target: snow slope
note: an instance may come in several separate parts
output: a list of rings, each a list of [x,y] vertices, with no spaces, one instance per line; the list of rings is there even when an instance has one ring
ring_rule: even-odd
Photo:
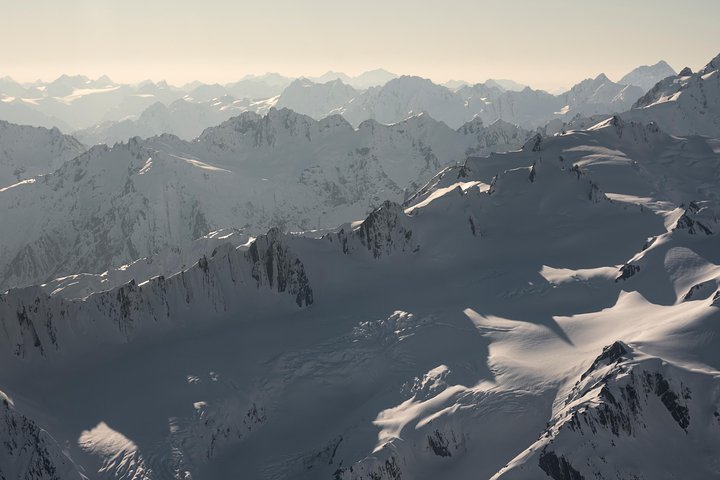
[[[83,299],[67,300],[35,288],[12,290],[0,297],[2,328],[0,384],[21,414],[40,422],[72,461],[94,478],[422,479],[509,478],[597,479],[634,478],[714,478],[720,473],[713,452],[720,448],[718,324],[720,317],[719,197],[717,186],[720,158],[702,137],[672,137],[651,124],[632,123],[613,117],[586,130],[572,130],[552,138],[532,137],[519,151],[474,158],[443,169],[404,203],[385,201],[364,218],[318,238],[272,232],[246,247],[227,246],[172,277],[122,285]],[[246,143],[277,146],[290,142],[294,131],[307,140],[349,128],[341,123],[316,124],[301,117],[292,122],[277,111],[288,130],[254,129],[255,123],[274,121],[245,115],[203,135],[224,152]]]

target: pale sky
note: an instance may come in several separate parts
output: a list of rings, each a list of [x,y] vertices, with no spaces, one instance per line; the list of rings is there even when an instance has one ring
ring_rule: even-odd
[[[482,82],[489,77],[510,78],[537,88],[556,90],[604,72],[615,81],[636,66],[665,60],[677,70],[689,65],[695,71],[720,52],[720,0],[544,0],[456,0],[432,1],[384,0],[255,0],[0,0],[0,77],[8,75],[20,81],[51,80],[64,73],[97,77],[106,73],[116,81],[131,82],[148,78],[180,84],[193,80],[225,83],[249,73],[279,72],[288,76],[319,75],[330,69],[353,74],[380,67],[401,74],[416,74],[441,82],[453,79]]]

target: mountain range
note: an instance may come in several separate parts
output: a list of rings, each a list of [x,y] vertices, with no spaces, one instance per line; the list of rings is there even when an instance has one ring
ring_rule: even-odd
[[[195,83],[169,103],[154,93],[149,114],[104,126],[109,143],[89,147],[57,130],[0,122],[0,162],[9,184],[0,186],[0,475],[8,479],[200,480],[222,478],[365,480],[451,479],[574,480],[717,478],[720,443],[720,99],[718,56],[699,71],[666,75],[645,93],[638,83],[667,74],[663,64],[636,70],[624,85],[599,74],[558,96],[529,88],[518,91],[486,84],[445,87],[415,76],[400,76],[362,90],[339,78],[291,79],[271,101],[242,102]],[[54,95],[77,95],[70,77],[52,87]],[[105,89],[110,79],[97,79],[87,89]],[[123,134],[156,129],[124,141]],[[162,130],[179,129],[186,138]]]
[[[52,173],[0,190],[0,222],[9,227],[0,256],[3,282],[0,288],[37,283],[80,272],[95,273],[145,257],[167,247],[180,247],[218,228],[242,228],[254,236],[273,226],[294,230],[333,227],[347,219],[361,216],[370,208],[387,199],[402,201],[425,183],[443,166],[463,161],[466,156],[518,148],[530,136],[530,132],[500,121],[486,126],[478,119],[455,131],[423,114],[389,127],[368,119],[356,130],[338,114],[318,121],[287,109],[270,109],[266,115],[245,112],[203,132],[197,140],[188,142],[167,134],[143,140],[137,137],[111,147],[97,145]],[[50,201],[55,206],[51,211],[43,206]]]
[[[380,68],[354,77],[336,72],[329,72],[319,77],[293,79],[276,74],[246,77],[236,82],[224,85],[193,82],[181,87],[173,87],[164,82],[145,81],[135,85],[119,84],[104,76],[94,80],[81,76],[62,76],[49,83],[20,84],[5,76],[0,82],[0,118],[14,123],[50,127],[57,125],[64,133],[72,133],[86,144],[106,143],[111,144],[136,136],[144,138],[169,132],[190,141],[204,130],[243,111],[266,113],[269,107],[289,108],[319,120],[333,114],[342,114],[354,127],[370,118],[389,125],[424,112],[456,129],[477,115],[487,124],[499,119],[532,130],[556,118],[568,120],[576,115],[611,114],[625,111],[657,81],[675,72],[665,63],[661,62],[652,67],[640,67],[627,74],[620,83],[613,82],[604,75],[585,80],[563,94],[553,95],[518,84],[510,80],[491,80],[475,85],[457,82],[442,86],[420,77],[398,76]]]
[[[720,312],[720,266],[716,263],[717,193],[699,188],[720,165],[720,158],[702,137],[673,137],[653,126],[611,118],[591,128],[552,137],[531,137],[518,151],[475,158],[444,168],[403,204],[385,201],[359,222],[347,224],[319,237],[285,234],[274,228],[247,245],[219,247],[176,274],[134,281],[78,299],[48,294],[36,287],[11,290],[0,298],[4,321],[2,385],[13,395],[2,408],[5,422],[16,427],[3,430],[5,469],[78,478],[85,472],[113,478],[336,478],[347,479],[450,478],[625,478],[633,476],[705,478],[715,476],[713,453],[720,442],[716,331]],[[32,453],[29,461],[15,454],[20,448]],[[42,431],[33,417],[44,419]],[[262,143],[271,137],[253,134]]]

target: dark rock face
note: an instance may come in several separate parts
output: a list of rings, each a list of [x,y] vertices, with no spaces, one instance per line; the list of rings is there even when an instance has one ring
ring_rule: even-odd
[[[625,358],[628,353],[627,347],[622,342],[616,341],[611,345],[604,348],[602,353],[596,358],[589,369],[581,375],[581,381],[596,370],[601,365],[609,365],[613,363],[617,363]]]
[[[700,294],[710,286],[710,282],[702,282],[692,286],[683,297],[683,301],[689,301],[695,298],[696,293],[700,292]]]
[[[640,265],[627,264],[620,268],[620,274],[615,280],[616,284],[620,280],[626,280],[633,276],[640,271]]]
[[[413,231],[405,226],[403,220],[406,215],[401,206],[388,200],[379,207],[371,212],[359,226],[349,232],[344,229],[333,235],[325,236],[330,242],[338,240],[344,254],[351,254],[360,249],[366,250],[376,259],[387,256],[396,251],[410,251],[415,252],[420,249],[416,244],[413,235]]]
[[[246,256],[252,263],[252,276],[257,282],[258,287],[267,286],[281,293],[286,292],[294,295],[298,306],[310,306],[313,302],[313,293],[304,270],[304,266],[301,261],[292,254],[282,240],[283,236],[278,229],[271,229],[267,235],[258,238],[250,247]]]
[[[678,76],[682,77],[685,76],[689,76],[693,74],[692,70],[688,67],[684,67],[679,73]]]
[[[688,408],[680,403],[680,396],[672,390],[667,380],[659,373],[652,374],[645,372],[645,383],[660,399],[664,405],[681,428],[686,431],[690,423],[689,411]],[[687,399],[690,395],[689,391],[683,394]]]
[[[45,294],[38,286],[12,290],[0,296],[0,324],[8,334],[0,340],[0,349],[5,349],[20,357],[37,356],[45,357],[78,340],[77,332],[98,333],[113,336],[107,340],[129,341],[141,328],[153,328],[159,323],[171,324],[177,316],[200,310],[209,315],[225,312],[233,305],[237,306],[244,290],[245,299],[252,300],[252,291],[247,290],[247,280],[252,279],[257,287],[292,295],[300,308],[313,304],[313,292],[302,263],[289,248],[286,236],[274,229],[257,239],[246,252],[228,245],[216,250],[210,258],[203,256],[190,268],[168,278],[158,276],[138,286],[134,280],[114,289],[94,294],[84,299],[70,300]]]
[[[683,215],[678,220],[675,226],[674,230],[686,230],[689,234],[694,235],[699,234],[712,235],[713,231],[708,227],[706,223],[701,222],[697,217],[702,212],[703,208],[695,202],[690,202]]]
[[[549,476],[555,480],[584,480],[584,477],[576,470],[572,467],[565,457],[558,457],[553,451],[543,451],[539,459],[539,467]]]
[[[402,471],[393,455],[375,467],[371,471],[365,472],[358,471],[354,467],[342,468],[337,470],[334,475],[336,479],[341,480],[403,480]]]
[[[391,202],[386,201],[381,207],[371,212],[366,219],[355,232],[361,243],[372,253],[376,259],[398,248],[404,249],[405,245],[412,239],[412,231],[405,229],[400,222],[400,215],[404,215],[400,206]],[[396,242],[398,235],[400,242],[399,246]]]
[[[696,235],[694,234],[703,233],[710,236],[713,232],[706,226],[702,223],[698,221],[694,220],[686,213],[682,215],[676,224],[675,230],[687,230],[689,234]]]
[[[542,148],[542,136],[539,134],[537,134],[531,138],[523,145],[522,150],[526,151],[539,152]]]
[[[437,456],[444,457],[451,457],[452,454],[449,447],[450,445],[450,440],[443,435],[443,433],[436,429],[433,434],[428,436],[428,444],[430,448]]]

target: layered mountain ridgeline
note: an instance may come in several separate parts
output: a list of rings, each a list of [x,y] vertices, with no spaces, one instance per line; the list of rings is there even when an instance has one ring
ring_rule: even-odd
[[[221,245],[208,257],[203,256],[191,267],[167,278],[161,275],[139,284],[134,280],[113,289],[92,294],[82,299],[70,300],[57,296],[50,296],[38,287],[13,289],[0,296],[0,308],[3,327],[2,350],[23,358],[48,357],[83,346],[127,341],[140,333],[193,322],[195,318],[209,319],[227,315],[231,312],[250,312],[267,301],[280,305],[287,303],[280,299],[270,299],[256,291],[267,290],[289,295],[298,308],[313,304],[313,293],[302,263],[288,247],[286,236],[274,229],[256,239],[247,247],[233,247],[228,244]]]
[[[167,247],[150,256],[139,259],[128,264],[113,268],[99,274],[83,273],[56,278],[40,286],[45,293],[68,299],[79,299],[84,298],[93,293],[112,289],[134,280],[139,283],[161,275],[167,277],[186,269],[200,258],[204,256],[209,257],[216,248],[229,246],[234,247],[246,246],[255,239],[249,236],[239,229],[222,229],[211,232],[183,247]]]
[[[383,85],[359,93],[338,80],[320,85],[306,80],[299,80],[290,85],[279,98],[277,105],[290,108],[318,119],[333,114],[340,114],[356,127],[369,118],[384,124],[397,123],[411,116],[424,112],[456,129],[475,117],[488,124],[500,120],[519,125],[532,130],[556,118],[568,120],[577,115],[609,114],[626,111],[646,90],[636,86],[611,81],[602,73],[595,78],[584,80],[563,94],[555,95],[528,87],[518,90],[505,89],[492,82],[462,86],[453,90],[420,77],[404,76],[393,79]]]
[[[148,107],[136,118],[125,119],[118,121],[107,121],[85,129],[74,131],[73,135],[89,145],[98,144],[112,145],[136,137],[146,138],[163,134],[171,134],[186,140],[192,140],[199,136],[205,129],[219,124],[234,116],[247,111],[265,115],[275,104],[275,99],[263,100],[237,100],[228,94],[202,102],[194,101],[183,98],[174,101],[168,105],[158,102]]]
[[[243,111],[265,114],[270,107],[289,108],[319,120],[333,114],[341,114],[356,127],[366,120],[373,119],[385,124],[397,123],[424,112],[456,129],[477,116],[488,125],[500,119],[533,130],[554,119],[569,120],[577,115],[610,114],[624,111],[656,82],[674,73],[667,64],[661,62],[651,67],[640,67],[627,75],[617,84],[602,74],[581,82],[562,94],[554,95],[517,84],[509,80],[491,80],[473,85],[463,82],[447,85],[438,85],[425,78],[397,75],[381,70],[370,71],[354,78],[338,72],[328,72],[320,77],[294,79],[275,74],[246,77],[236,82],[223,85],[194,82],[178,87],[148,80],[134,85],[118,83],[105,76],[94,80],[83,76],[62,76],[51,82],[18,83],[8,78],[0,79],[0,118],[11,122],[48,127],[56,126],[89,144],[103,143],[112,144],[136,136],[145,138],[167,132],[190,141],[207,128]]]
[[[406,201],[382,202],[361,220],[324,235],[282,237],[277,231],[243,248],[222,247],[180,275],[93,294],[81,302],[39,295],[37,289],[11,290],[3,320],[14,341],[5,343],[8,355],[20,341],[26,358],[8,357],[0,384],[25,410],[44,413],[36,418],[87,472],[142,478],[282,478],[305,479],[490,478],[496,475],[568,478],[636,472],[635,465],[664,479],[680,473],[676,467],[656,468],[656,456],[682,462],[690,476],[713,475],[708,452],[716,449],[717,437],[707,425],[717,407],[719,263],[717,259],[718,199],[712,180],[720,161],[703,137],[671,137],[656,126],[613,117],[589,129],[550,137],[532,136],[518,151],[471,158],[443,169]],[[256,125],[269,120],[248,116],[213,132],[216,152],[234,152],[245,144],[263,148],[298,147],[322,136],[322,131],[353,131],[338,119],[315,129],[312,122],[288,119],[279,130]],[[184,155],[145,158],[139,141],[132,189],[167,161],[221,180],[232,162],[218,153],[217,162],[204,161],[187,149]],[[39,297],[38,312],[66,306],[68,318],[53,314],[57,343],[50,339],[44,316],[32,311]],[[118,344],[114,348],[81,349],[80,338]],[[624,456],[619,447],[642,445],[643,455]],[[41,355],[21,306],[51,362],[36,357]],[[156,144],[193,146],[171,137],[159,137]],[[169,327],[212,319],[203,329]],[[578,460],[596,454],[607,458],[587,463]],[[545,451],[529,448],[552,438]],[[673,451],[664,448],[671,444],[689,446]],[[364,128],[388,131],[371,122]],[[587,440],[595,428],[599,441]],[[236,159],[254,168],[252,159]],[[114,162],[121,172],[128,164]]]
[[[181,248],[213,230],[232,227],[243,228],[249,234],[259,234],[274,226],[293,231],[336,226],[349,218],[358,218],[385,200],[401,201],[445,165],[461,161],[469,154],[480,154],[517,148],[530,133],[504,122],[487,126],[475,121],[455,131],[425,115],[388,127],[369,120],[356,130],[338,115],[317,121],[289,110],[272,110],[265,117],[248,112],[204,132],[196,142],[186,142],[167,134],[146,140],[136,138],[113,147],[97,146],[35,182],[18,185],[0,192],[0,221],[8,227],[0,253],[1,289],[43,282],[81,272],[98,273],[156,253],[165,248]]]

